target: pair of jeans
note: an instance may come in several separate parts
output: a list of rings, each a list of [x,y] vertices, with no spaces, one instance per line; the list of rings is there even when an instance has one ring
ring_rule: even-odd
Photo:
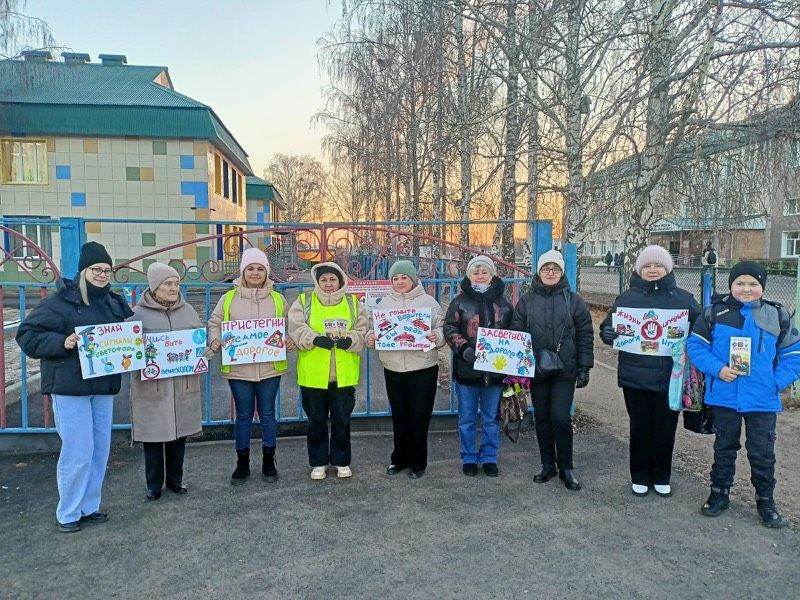
[[[168,488],[178,488],[182,483],[186,436],[167,442],[143,442],[145,465],[145,472],[147,489],[154,492],[161,491],[165,481]]]
[[[461,448],[461,459],[463,464],[488,463],[496,463],[500,444],[500,428],[498,418],[499,405],[503,386],[497,385],[486,386],[478,385],[465,385],[456,381],[455,385],[458,398],[458,424]],[[480,409],[481,421],[481,440],[479,450],[477,446],[477,427],[478,409]]]
[[[623,392],[630,421],[630,466],[631,480],[633,484],[649,486],[654,485],[666,485],[670,484],[672,457],[679,412],[669,409],[668,392],[657,392],[634,388],[624,387]]]
[[[575,388],[575,380],[545,379],[534,383],[531,387],[531,395],[534,411],[535,427],[542,465],[556,465],[563,470],[573,469],[573,435],[571,413]]]
[[[77,521],[83,516],[92,514],[100,509],[102,488],[109,456],[113,416],[113,395],[75,396],[53,394],[52,399],[56,428],[62,442],[57,468],[57,479],[59,499],[56,515],[58,522],[63,524]]]
[[[745,424],[747,457],[751,468],[751,482],[760,498],[772,498],[776,482],[774,475],[775,471],[776,412],[749,412],[741,413],[729,408],[712,406],[712,425],[715,432],[714,451],[714,461],[710,475],[712,486],[728,489],[733,485],[734,481],[737,451],[741,448],[740,441],[742,420]]]
[[[384,374],[388,399],[391,408],[394,439],[394,446],[390,462],[402,468],[409,467],[414,471],[424,471],[427,466],[427,436],[436,395],[438,372],[438,365],[423,369],[407,372],[397,372],[385,369]]]
[[[336,382],[330,382],[328,389],[320,389],[301,386],[302,407],[308,418],[307,445],[309,462],[312,467],[326,466],[330,464],[337,466],[349,466],[351,461],[350,420],[355,404],[355,388],[351,386],[339,388]],[[331,424],[330,439],[328,435],[328,420],[329,416]]]
[[[236,416],[235,427],[235,444],[236,450],[242,450],[250,447],[252,424],[256,403],[257,405],[262,434],[262,443],[264,447],[275,448],[277,441],[277,425],[275,407],[275,401],[281,381],[281,375],[255,382],[233,379],[227,380],[234,399]]]

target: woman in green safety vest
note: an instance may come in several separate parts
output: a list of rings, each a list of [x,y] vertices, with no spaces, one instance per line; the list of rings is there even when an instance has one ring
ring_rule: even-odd
[[[345,294],[347,275],[336,263],[326,262],[314,266],[311,271],[315,284],[314,291],[301,293],[288,312],[288,334],[298,347],[297,375],[302,397],[302,406],[309,420],[307,443],[312,480],[323,480],[326,476],[326,468],[329,463],[337,467],[337,477],[344,478],[351,476],[350,418],[355,404],[355,387],[359,383],[360,352],[364,345],[368,322],[366,307],[351,294]],[[329,440],[327,421],[330,416],[331,432]]]
[[[221,367],[223,377],[227,378],[234,400],[236,413],[235,430],[235,444],[237,456],[237,465],[231,477],[231,484],[238,485],[245,483],[250,476],[250,443],[252,422],[257,402],[262,434],[262,476],[268,481],[276,481],[278,474],[275,464],[275,455],[277,440],[277,423],[275,411],[275,401],[281,378],[287,367],[286,361],[278,361],[225,366]],[[219,352],[223,346],[220,334],[222,321],[284,317],[286,313],[286,299],[272,288],[272,282],[269,277],[270,266],[266,254],[258,248],[249,248],[242,253],[240,264],[241,277],[234,282],[235,287],[220,298],[208,322],[209,349],[213,353]],[[287,339],[287,350],[295,349],[293,343]]]

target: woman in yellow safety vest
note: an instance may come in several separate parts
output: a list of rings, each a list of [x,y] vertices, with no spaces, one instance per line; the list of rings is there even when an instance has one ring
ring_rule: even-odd
[[[315,284],[314,291],[301,293],[288,312],[288,334],[298,347],[297,370],[303,408],[309,420],[307,443],[312,480],[325,479],[327,464],[336,465],[338,478],[351,477],[350,419],[355,403],[355,387],[359,383],[360,352],[364,345],[368,322],[366,308],[351,294],[345,294],[347,277],[343,270],[332,261],[313,266],[312,273]],[[327,422],[329,416],[331,421],[331,434],[329,440]]]
[[[257,401],[262,434],[262,475],[268,481],[275,481],[279,475],[275,466],[275,453],[277,441],[277,423],[275,411],[275,401],[280,383],[280,377],[287,369],[286,361],[222,365],[222,374],[228,381],[234,400],[236,413],[235,430],[235,444],[237,456],[237,466],[231,477],[231,484],[236,485],[245,483],[249,477],[251,427]],[[286,299],[272,288],[272,282],[269,277],[270,266],[266,254],[258,248],[249,248],[242,253],[240,264],[241,277],[234,282],[235,287],[220,298],[208,322],[209,349],[213,353],[219,352],[225,344],[221,337],[221,325],[222,321],[284,317],[286,313]],[[286,344],[287,350],[294,349],[294,345],[287,339]]]

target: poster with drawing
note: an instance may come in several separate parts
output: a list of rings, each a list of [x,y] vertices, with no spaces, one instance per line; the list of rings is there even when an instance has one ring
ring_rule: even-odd
[[[535,364],[530,333],[525,332],[479,327],[477,336],[475,369],[483,371],[526,377],[533,377]]]
[[[612,325],[618,336],[614,341],[613,348],[622,351],[635,354],[666,356],[672,356],[672,348],[678,343],[686,339],[688,331],[688,310],[638,309],[634,308],[620,307],[612,316]]]
[[[262,318],[241,320],[223,321],[221,326],[222,364],[226,366],[241,364],[246,364],[281,361],[286,359],[285,330],[285,320],[281,318]]]
[[[729,367],[742,376],[749,376],[751,365],[751,338],[747,337],[730,337],[730,350]]]
[[[144,348],[145,365],[141,372],[141,380],[151,380],[203,373],[208,372],[208,362],[204,355],[206,348],[206,331],[203,327],[199,329],[171,331],[144,335]]]
[[[434,343],[426,338],[431,330],[432,312],[430,308],[424,309],[411,308],[407,309],[375,310],[372,311],[374,333],[376,337],[375,348],[382,351],[419,350],[427,351],[434,347]]]
[[[77,346],[83,379],[87,379],[139,370],[145,366],[144,349],[141,321],[103,324],[76,327],[75,332],[80,338]]]

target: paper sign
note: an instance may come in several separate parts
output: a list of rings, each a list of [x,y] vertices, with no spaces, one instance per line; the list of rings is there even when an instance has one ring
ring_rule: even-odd
[[[410,308],[408,309],[372,310],[373,328],[376,337],[375,346],[377,350],[393,351],[404,350],[428,350],[436,345],[425,337],[431,332],[432,309],[420,309]]]
[[[323,326],[326,336],[335,340],[347,337],[348,319],[323,319]]]
[[[741,376],[749,376],[751,364],[751,338],[747,337],[730,337],[730,359],[729,366]]]
[[[356,296],[361,302],[365,302],[368,308],[374,308],[378,307],[383,299],[391,293],[392,289],[390,280],[366,280],[364,281],[350,281],[347,285],[347,292]]]
[[[80,338],[77,345],[83,378],[87,379],[139,370],[145,366],[144,349],[141,322],[133,322],[113,323],[76,327],[75,332]]]
[[[206,330],[202,328],[190,330],[183,330],[149,334],[145,334],[144,345],[145,366],[141,372],[141,380],[147,380],[161,379],[208,372],[208,363],[204,356],[206,349]]]
[[[666,356],[672,356],[672,348],[686,338],[688,330],[688,310],[670,310],[652,309],[618,308],[612,317],[612,326],[619,337],[614,340],[613,349],[635,354]]]
[[[285,360],[286,356],[285,339],[285,322],[283,318],[264,318],[243,320],[223,321],[221,326],[222,364],[227,366],[231,365],[270,362]]]
[[[530,333],[525,332],[479,327],[477,336],[475,369],[478,370],[525,377],[533,377],[535,364]]]

